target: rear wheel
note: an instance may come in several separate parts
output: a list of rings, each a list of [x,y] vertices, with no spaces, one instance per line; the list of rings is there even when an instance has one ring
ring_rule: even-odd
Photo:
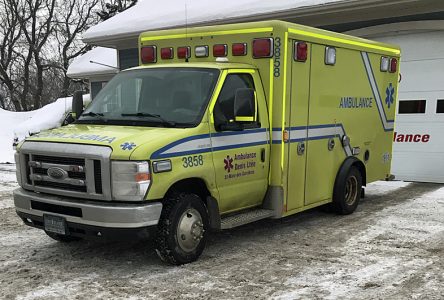
[[[158,227],[156,242],[156,252],[163,261],[177,265],[189,263],[197,260],[203,251],[205,246],[209,225],[209,220],[207,210],[200,197],[194,194],[177,193],[170,196],[165,199],[164,205]]]
[[[81,238],[72,236],[58,234],[50,232],[45,231],[46,234],[53,239],[60,242],[67,243],[81,240]]]
[[[352,166],[349,171],[345,177],[336,179],[332,205],[335,211],[340,214],[345,215],[353,213],[357,207],[361,196],[362,184],[362,177],[360,172],[357,168]]]

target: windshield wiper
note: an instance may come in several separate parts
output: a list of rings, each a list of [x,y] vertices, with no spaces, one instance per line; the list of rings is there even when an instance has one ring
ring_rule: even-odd
[[[123,113],[120,115],[124,117],[126,116],[145,117],[150,117],[155,118],[161,121],[162,124],[171,127],[175,127],[176,125],[176,123],[172,121],[169,121],[161,117],[160,115],[143,112],[139,112],[137,113]]]
[[[98,117],[102,119],[103,119],[104,115],[103,113],[97,113],[90,111],[91,112],[84,113],[80,116],[87,116]]]

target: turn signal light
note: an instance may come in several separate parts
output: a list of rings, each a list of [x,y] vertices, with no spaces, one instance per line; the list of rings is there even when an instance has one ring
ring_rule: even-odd
[[[218,44],[213,46],[213,56],[216,57],[226,57],[227,55],[227,45],[225,44]]]
[[[173,48],[169,47],[165,48],[161,48],[161,58],[164,59],[173,59],[174,55]]]
[[[299,62],[304,62],[307,60],[308,52],[308,47],[306,42],[295,42],[294,47],[294,59]]]
[[[396,58],[391,58],[390,63],[390,67],[389,72],[391,73],[395,73],[397,71],[398,61]]]
[[[189,58],[190,58],[191,54],[191,48],[189,47],[179,47],[177,51],[178,58],[184,59]]]
[[[245,43],[234,43],[232,46],[232,55],[235,56],[245,56],[247,53],[247,44]]]
[[[143,64],[151,63],[155,63],[157,59],[156,52],[156,46],[147,46],[141,48],[141,60]]]
[[[253,42],[253,57],[256,58],[269,58],[273,56],[273,39],[271,38],[261,38],[259,39],[254,39]]]

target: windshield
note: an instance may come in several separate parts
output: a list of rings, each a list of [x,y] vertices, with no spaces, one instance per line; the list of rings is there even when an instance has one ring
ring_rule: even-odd
[[[155,69],[142,69],[122,72],[114,77],[100,92],[80,117],[77,123],[100,124],[115,124],[145,126],[182,127],[193,127],[200,123],[208,102],[211,96],[219,74],[219,70],[215,69],[191,68],[157,68]]]

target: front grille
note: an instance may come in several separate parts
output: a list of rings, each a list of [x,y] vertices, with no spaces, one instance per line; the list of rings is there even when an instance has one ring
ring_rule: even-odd
[[[59,164],[68,165],[85,166],[85,160],[83,159],[78,158],[62,157],[49,156],[39,155],[33,155],[33,160],[36,161],[44,163]]]
[[[37,187],[63,190],[84,193],[102,194],[103,189],[102,184],[101,164],[100,160],[92,160],[90,165],[92,169],[91,187],[92,185],[95,189],[88,191],[87,170],[88,167],[85,159],[77,158],[40,155],[34,155],[26,155],[28,184],[29,183]],[[51,175],[50,169],[57,169],[63,176],[59,178]]]
[[[91,145],[60,143],[40,142],[26,141],[20,149],[19,164],[22,176],[23,188],[37,192],[52,194],[75,198],[110,201],[112,199],[110,188],[111,179],[110,172],[110,158],[112,151],[110,147]]]
[[[101,162],[98,160],[94,160],[94,171],[95,187],[96,193],[101,194],[102,194],[102,179],[101,166]]]

